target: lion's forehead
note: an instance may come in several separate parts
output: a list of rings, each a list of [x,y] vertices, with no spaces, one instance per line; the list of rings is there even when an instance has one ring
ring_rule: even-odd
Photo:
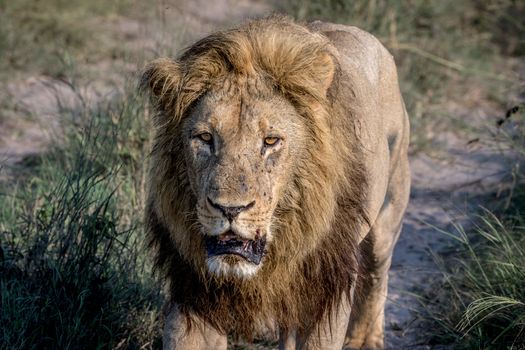
[[[273,97],[253,95],[245,93],[241,93],[226,97],[220,92],[211,91],[205,96],[202,101],[194,116],[194,124],[200,124],[209,125],[215,131],[221,133],[221,135],[238,138],[240,137],[249,139],[253,137],[260,138],[262,135],[274,132],[291,132],[297,128],[297,121],[293,120],[292,115],[296,112],[291,104],[276,93]]]

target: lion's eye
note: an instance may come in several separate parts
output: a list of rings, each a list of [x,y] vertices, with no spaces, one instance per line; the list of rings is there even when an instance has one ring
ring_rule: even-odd
[[[272,146],[277,144],[277,143],[280,139],[277,137],[266,137],[264,140],[264,144],[267,146]]]
[[[201,140],[206,143],[210,143],[212,140],[212,135],[209,133],[203,133],[195,136]]]

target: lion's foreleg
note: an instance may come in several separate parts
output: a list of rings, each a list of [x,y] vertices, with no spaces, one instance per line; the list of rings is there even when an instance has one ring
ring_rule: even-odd
[[[384,345],[384,310],[388,289],[388,272],[391,262],[391,255],[389,254],[375,261],[376,267],[371,273],[369,284],[365,286],[364,292],[366,294],[360,304],[356,306],[355,312],[352,316],[348,330],[345,346],[350,349],[359,349],[374,350],[383,349]]]
[[[208,349],[227,350],[227,336],[219,333],[203,321],[196,317],[191,315],[186,315],[181,313],[176,305],[168,307],[166,315],[163,336],[163,350],[206,350]]]
[[[279,350],[296,350],[297,346],[296,332],[294,331],[287,332],[281,331],[279,335]]]
[[[384,345],[384,310],[388,289],[388,271],[390,267],[394,248],[401,230],[403,216],[408,202],[410,183],[408,163],[406,157],[400,157],[397,166],[393,172],[383,207],[373,225],[368,238],[372,245],[373,266],[371,267],[369,284],[364,286],[364,299],[360,305],[355,305],[355,312],[352,316],[345,346],[354,349],[382,349]]]

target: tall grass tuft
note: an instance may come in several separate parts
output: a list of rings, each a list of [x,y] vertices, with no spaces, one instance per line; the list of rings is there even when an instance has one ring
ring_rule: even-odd
[[[523,216],[514,216],[503,220],[486,210],[475,230],[468,233],[458,227],[458,233],[452,236],[461,244],[464,253],[443,266],[445,273],[445,279],[436,298],[431,306],[433,321],[440,331],[435,334],[439,342],[453,343],[456,349],[520,349],[525,343],[525,221]]]
[[[61,111],[60,116],[64,134],[48,152],[38,156],[34,166],[26,171],[29,175],[20,177],[12,183],[1,183],[0,197],[0,347],[7,349],[44,348],[77,349],[110,348],[151,348],[159,346],[158,315],[161,298],[153,280],[144,249],[141,224],[147,132],[143,101],[133,93],[119,95],[90,107],[86,104],[74,109]]]
[[[512,174],[508,194],[500,211],[494,212],[484,209],[474,228],[467,231],[460,226],[456,226],[456,233],[441,231],[459,242],[459,247],[453,258],[436,256],[444,275],[444,280],[435,295],[431,296],[430,300],[425,300],[432,322],[437,330],[435,336],[437,342],[453,343],[457,349],[523,349],[525,344],[525,172],[522,167],[525,157],[525,114],[521,105],[511,109],[504,119],[499,122],[499,129],[493,140],[494,145],[503,151],[508,158],[512,160]]]

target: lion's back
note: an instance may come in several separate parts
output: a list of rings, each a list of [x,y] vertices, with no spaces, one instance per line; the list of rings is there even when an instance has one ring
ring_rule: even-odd
[[[376,37],[356,27],[315,21],[309,25],[310,30],[321,33],[327,37],[335,49],[334,55],[338,61],[340,72],[339,80],[335,82],[334,111],[333,117],[336,124],[335,133],[340,133],[337,139],[342,139],[351,132],[357,134],[369,183],[367,210],[372,223],[385,203],[385,198],[394,199],[399,211],[398,215],[402,215],[408,201],[410,182],[407,153],[409,140],[409,124],[408,117],[399,87],[396,65],[393,57]]]

